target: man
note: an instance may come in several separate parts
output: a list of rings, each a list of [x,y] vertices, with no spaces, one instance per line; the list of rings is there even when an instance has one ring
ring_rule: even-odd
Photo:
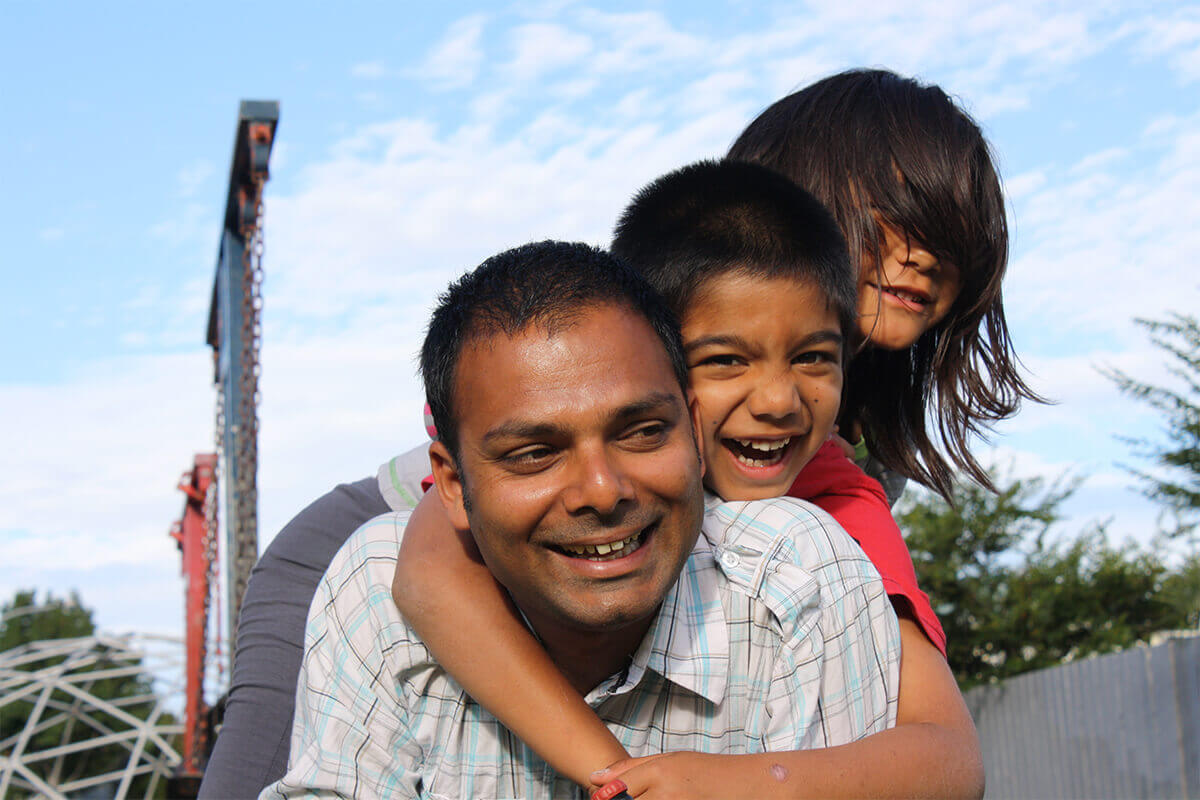
[[[865,557],[830,520],[792,500],[723,505],[702,495],[700,460],[684,387],[686,375],[677,327],[657,297],[624,265],[592,247],[546,242],[500,254],[452,286],[435,312],[422,355],[422,372],[441,439],[430,448],[437,490],[456,527],[470,531],[487,563],[559,667],[635,756],[679,749],[732,754],[839,744],[882,729],[894,722],[899,641],[888,601]],[[406,511],[378,518],[360,529],[334,559],[311,605],[289,772],[264,798],[318,793],[358,796],[559,797],[578,793],[469,698],[435,662],[392,605],[390,583]]]

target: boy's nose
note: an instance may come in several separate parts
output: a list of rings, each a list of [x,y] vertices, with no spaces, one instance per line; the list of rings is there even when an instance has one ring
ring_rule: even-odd
[[[780,373],[761,381],[750,396],[747,405],[750,412],[754,417],[777,420],[796,415],[802,410],[803,406],[798,386],[788,373]]]

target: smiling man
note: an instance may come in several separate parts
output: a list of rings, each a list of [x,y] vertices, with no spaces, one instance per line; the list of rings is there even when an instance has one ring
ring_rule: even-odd
[[[734,755],[835,745],[884,729],[895,721],[899,653],[896,620],[877,576],[862,553],[834,522],[797,500],[724,504],[702,491],[702,462],[686,390],[686,372],[677,324],[660,299],[631,270],[604,252],[582,245],[545,242],[502,253],[452,285],[435,311],[422,354],[422,372],[440,439],[430,449],[437,491],[456,529],[470,533],[487,564],[556,664],[634,756],[681,750]],[[334,559],[311,604],[288,773],[262,797],[304,796],[514,798],[579,797],[581,789],[558,775],[486,711],[466,697],[395,609],[389,587],[408,511],[375,518],[352,536]]]

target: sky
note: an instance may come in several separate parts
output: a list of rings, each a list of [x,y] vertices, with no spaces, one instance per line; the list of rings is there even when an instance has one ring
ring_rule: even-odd
[[[757,112],[790,91],[843,68],[878,65],[940,85],[980,121],[997,154],[1009,204],[1013,252],[1003,292],[1014,343],[1034,387],[1057,404],[1025,407],[976,452],[1012,475],[1081,478],[1062,535],[1105,521],[1116,540],[1150,541],[1157,516],[1122,465],[1140,465],[1121,437],[1159,437],[1160,419],[1119,394],[1098,368],[1114,367],[1151,381],[1169,381],[1159,355],[1131,320],[1200,308],[1200,280],[1190,264],[1200,249],[1200,4],[841,0],[835,3],[710,2],[443,4],[255,2],[65,4],[0,2],[0,265],[7,302],[0,332],[0,599],[23,587],[79,594],[106,629],[181,633],[183,587],[178,553],[167,532],[184,505],[175,483],[195,453],[212,449],[215,394],[205,332],[239,100],[278,100],[281,115],[266,193],[260,466],[260,549],[293,514],[338,483],[372,475],[381,461],[424,440],[414,357],[433,299],[450,280],[501,249],[546,237],[604,244],[631,193],[672,167],[721,154]]]

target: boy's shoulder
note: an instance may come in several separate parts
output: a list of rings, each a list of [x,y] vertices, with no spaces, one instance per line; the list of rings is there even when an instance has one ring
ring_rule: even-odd
[[[714,558],[733,589],[757,599],[768,606],[784,628],[800,623],[807,609],[831,607],[849,593],[863,590],[886,597],[878,572],[859,546],[829,514],[810,502],[789,497],[750,501],[724,502],[709,496],[702,533],[712,548]]]

